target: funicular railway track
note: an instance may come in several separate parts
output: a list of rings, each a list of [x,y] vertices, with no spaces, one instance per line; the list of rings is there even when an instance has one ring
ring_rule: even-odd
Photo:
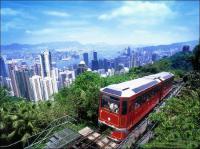
[[[113,149],[117,148],[117,149],[129,147],[134,148],[139,148],[139,145],[146,143],[150,139],[153,137],[152,129],[157,125],[152,123],[148,120],[148,117],[151,112],[137,124],[129,135],[121,142],[117,142],[109,138],[109,132],[108,130],[101,132],[99,131],[101,130],[93,130],[87,127],[81,132],[78,133],[82,134],[82,137],[75,141],[75,143],[66,148],[73,149],[83,149],[81,148],[88,149]],[[177,96],[180,92],[183,86],[183,82],[179,81],[174,83],[172,88],[170,92],[168,94],[152,111],[153,112],[154,111],[158,112],[160,108],[164,106],[166,101],[167,100],[172,97]]]
[[[120,143],[117,147],[118,149],[127,147],[136,149],[139,148],[140,145],[143,144],[147,143],[153,136],[153,131],[152,131],[156,126],[157,125],[156,123],[152,123],[148,120],[148,116],[153,112],[159,112],[159,109],[165,105],[166,100],[170,99],[171,97],[175,97],[179,94],[181,90],[184,85],[183,81],[181,80],[177,82],[174,82],[173,86],[171,90],[165,98],[148,114],[136,127],[127,137],[127,138]],[[136,131],[140,129],[140,130],[142,129],[143,131],[138,131],[140,132]],[[140,134],[138,137],[137,134],[140,133]],[[143,126],[143,130],[142,128]],[[136,139],[135,137],[136,135]]]
[[[106,130],[102,132],[99,131],[101,130],[93,130],[88,127],[85,128],[78,132],[83,135],[82,136],[82,137],[75,141],[75,143],[67,147],[67,148],[72,149],[77,149],[81,148],[88,149],[100,149],[100,148],[102,149],[111,148],[109,149],[114,148],[112,149],[116,148],[117,144],[117,143],[112,140],[108,138],[108,136],[110,132],[109,130]]]

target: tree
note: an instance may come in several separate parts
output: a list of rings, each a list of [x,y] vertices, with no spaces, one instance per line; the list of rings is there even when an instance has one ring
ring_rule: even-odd
[[[200,45],[198,45],[194,48],[193,53],[194,54],[193,61],[193,69],[197,71],[200,71]]]

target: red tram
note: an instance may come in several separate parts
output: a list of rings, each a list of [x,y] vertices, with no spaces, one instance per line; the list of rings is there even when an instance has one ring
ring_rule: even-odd
[[[110,85],[106,87],[101,89],[99,112],[99,116],[98,119],[99,123],[104,124],[113,128],[114,129],[111,134],[111,138],[117,141],[121,141],[126,138],[126,137],[134,126],[152,110],[158,103],[161,100],[169,93],[172,88],[172,85],[174,77],[173,73],[166,72],[162,72],[157,74],[147,76],[133,80],[117,84]]]

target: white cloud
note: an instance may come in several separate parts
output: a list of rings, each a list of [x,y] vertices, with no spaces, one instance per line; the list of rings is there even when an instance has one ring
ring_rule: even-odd
[[[30,15],[30,12],[26,12],[22,9],[18,9],[8,8],[2,8],[1,11],[1,15],[4,17],[8,16],[13,17],[17,16],[19,18],[20,17],[26,19],[33,19],[31,20],[36,19],[34,16]]]
[[[166,3],[156,2],[147,2],[149,1],[141,2],[137,1],[135,2],[131,2],[130,1],[123,3],[123,5],[121,7],[114,9],[108,13],[107,13],[100,15],[98,19],[103,20],[108,20],[120,18],[133,18],[131,19],[138,18],[136,19],[141,18],[141,19],[148,18],[158,18],[164,17],[169,15],[173,15],[174,13],[167,5]]]
[[[67,12],[59,11],[44,11],[44,14],[52,16],[61,17],[66,17],[70,16]]]
[[[8,31],[13,30],[24,29],[26,27],[22,22],[24,21],[20,19],[22,18],[14,17],[16,18],[11,19],[13,20],[6,21],[2,20],[1,23],[1,31],[4,32],[10,32]]]
[[[6,15],[13,16],[20,14],[21,12],[14,9],[8,8],[1,8],[1,15],[5,15],[6,17]]]
[[[25,32],[26,34],[39,35],[51,35],[57,31],[56,29],[50,28],[42,28],[44,29],[34,30],[26,30]]]

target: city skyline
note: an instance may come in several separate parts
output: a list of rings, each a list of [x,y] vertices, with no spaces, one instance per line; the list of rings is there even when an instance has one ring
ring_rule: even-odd
[[[128,1],[123,2],[103,1],[104,2],[96,1],[92,2],[82,1],[75,2],[69,1],[63,1],[59,2],[51,1],[52,2],[36,1],[25,2],[19,1],[3,1],[1,11],[1,44],[22,43],[27,43],[31,44],[43,42],[64,41],[77,41],[83,43],[94,43],[103,42],[113,44],[165,44],[183,41],[195,40],[199,39],[199,1],[156,1],[152,2],[148,1],[141,2],[141,1],[132,2]]]

